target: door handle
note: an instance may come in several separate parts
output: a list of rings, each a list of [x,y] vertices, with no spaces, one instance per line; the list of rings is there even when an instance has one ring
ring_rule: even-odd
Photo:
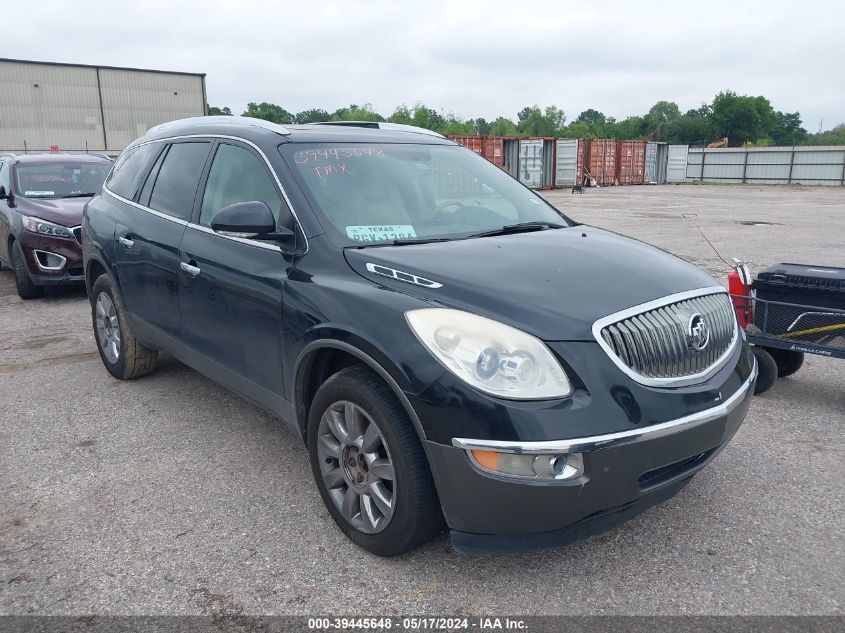
[[[131,249],[134,245],[134,241],[125,237],[119,237],[118,239],[119,243],[125,247],[127,249]]]
[[[180,269],[193,278],[197,277],[200,273],[201,269],[186,262],[180,262]]]

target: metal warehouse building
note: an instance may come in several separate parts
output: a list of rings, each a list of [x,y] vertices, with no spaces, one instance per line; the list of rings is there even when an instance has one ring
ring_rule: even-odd
[[[185,73],[131,68],[36,62],[0,58],[0,150],[21,152],[28,151],[95,151],[118,152],[130,142],[143,134],[152,126],[175,119],[206,114],[205,74]]]

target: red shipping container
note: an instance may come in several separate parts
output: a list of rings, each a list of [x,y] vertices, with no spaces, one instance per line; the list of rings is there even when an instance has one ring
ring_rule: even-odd
[[[644,177],[646,150],[646,142],[634,140],[618,140],[617,157],[617,163],[618,167],[616,177],[619,185],[644,184]]]
[[[449,138],[473,151],[478,154],[483,155],[483,137],[475,135],[469,136],[463,136],[451,135]]]
[[[617,168],[617,142],[612,139],[590,139],[588,147],[585,151],[585,167],[586,175],[600,186],[607,186],[615,184]]]
[[[500,168],[504,166],[504,143],[502,137],[483,137],[483,141],[482,145],[483,149],[483,155],[487,160]]]

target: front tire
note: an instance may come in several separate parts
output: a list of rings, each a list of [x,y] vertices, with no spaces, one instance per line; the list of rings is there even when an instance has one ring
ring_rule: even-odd
[[[127,319],[126,314],[111,279],[107,274],[102,274],[94,283],[92,293],[92,319],[95,338],[101,359],[107,370],[116,378],[123,380],[138,378],[154,371],[156,367],[158,352],[148,348],[138,342]]]
[[[308,444],[312,470],[321,496],[335,522],[350,540],[370,552],[382,556],[395,556],[417,548],[437,534],[442,525],[442,514],[429,468],[419,438],[403,407],[383,382],[369,369],[359,366],[346,369],[332,376],[318,390],[310,408],[308,424]]]
[[[11,261],[15,278],[16,289],[20,298],[24,300],[28,300],[42,297],[44,293],[43,287],[35,284],[30,277],[24,254],[19,244],[16,240],[12,245],[11,252]]]

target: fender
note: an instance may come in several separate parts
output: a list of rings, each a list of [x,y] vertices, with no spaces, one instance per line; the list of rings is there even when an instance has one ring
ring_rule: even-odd
[[[317,350],[328,348],[338,349],[353,355],[378,374],[385,382],[400,402],[411,420],[421,441],[425,440],[426,436],[421,423],[409,400],[391,373],[373,357],[351,343],[333,338],[323,338],[308,343],[300,352],[294,364],[291,398],[294,409],[298,419],[304,412],[304,408],[298,400],[306,369],[310,369],[310,363],[306,362]],[[300,429],[304,428],[303,420],[298,420]],[[394,367],[394,371],[401,373]]]

